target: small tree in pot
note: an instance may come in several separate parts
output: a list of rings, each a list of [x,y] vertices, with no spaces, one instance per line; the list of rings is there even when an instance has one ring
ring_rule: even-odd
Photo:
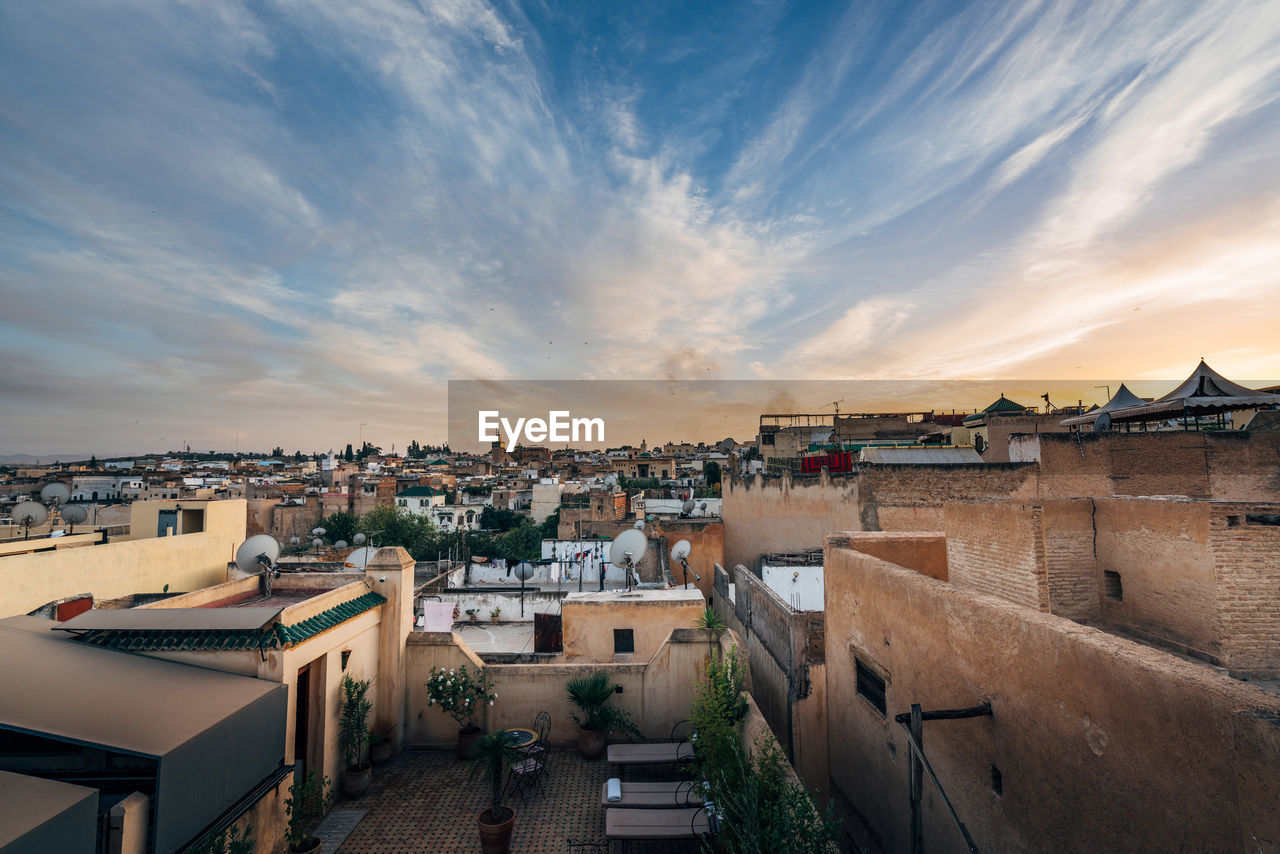
[[[476,741],[470,757],[477,763],[477,770],[482,770],[488,775],[491,786],[491,805],[477,816],[481,845],[483,854],[506,854],[509,850],[515,818],[514,808],[502,806],[503,776],[504,764],[510,765],[525,758],[507,742],[508,731],[504,729],[496,733],[482,736]]]
[[[330,779],[312,771],[303,779],[295,778],[289,789],[290,797],[285,800],[285,808],[289,820],[285,832],[291,854],[319,854],[321,841],[312,834],[326,812],[331,795]]]
[[[456,668],[433,667],[426,683],[428,694],[428,706],[437,706],[459,724],[458,759],[469,758],[471,748],[478,739],[482,731],[474,722],[475,715],[485,704],[492,705],[497,698],[492,680],[479,667],[473,672],[464,665]]]
[[[582,757],[591,759],[598,758],[603,751],[607,734],[612,731],[617,732],[632,740],[639,738],[640,733],[627,711],[609,703],[618,687],[604,671],[596,671],[569,680],[566,684],[569,699],[582,713],[581,718],[578,714],[571,715],[580,728],[578,744]]]
[[[367,721],[373,705],[366,696],[372,680],[356,680],[349,673],[343,676],[342,687],[343,694],[339,727],[339,739],[346,765],[346,772],[343,779],[343,793],[349,798],[358,798],[367,791],[371,778],[371,763],[366,760],[365,751],[369,744]]]

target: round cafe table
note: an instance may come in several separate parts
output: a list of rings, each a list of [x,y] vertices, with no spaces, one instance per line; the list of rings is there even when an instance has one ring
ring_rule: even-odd
[[[513,748],[518,749],[527,747],[535,743],[538,739],[538,735],[534,730],[527,728],[517,728],[507,728],[504,738],[507,745]]]

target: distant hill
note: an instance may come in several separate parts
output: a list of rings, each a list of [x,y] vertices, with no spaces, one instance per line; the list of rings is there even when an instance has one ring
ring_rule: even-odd
[[[45,455],[13,454],[11,455],[0,455],[0,464],[19,465],[52,463],[56,461],[64,462],[72,462],[90,459],[91,454],[51,454]]]

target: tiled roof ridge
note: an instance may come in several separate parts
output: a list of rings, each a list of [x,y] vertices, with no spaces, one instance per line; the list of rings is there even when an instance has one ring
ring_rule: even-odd
[[[192,630],[170,629],[159,631],[125,630],[101,630],[88,632],[77,639],[90,644],[125,651],[279,649],[302,642],[380,605],[387,600],[383,595],[371,591],[331,607],[317,614],[289,625],[276,622],[260,630]]]

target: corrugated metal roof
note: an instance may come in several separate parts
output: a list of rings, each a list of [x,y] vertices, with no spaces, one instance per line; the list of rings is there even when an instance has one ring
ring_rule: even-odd
[[[243,708],[280,688],[276,683],[143,656],[126,655],[73,641],[49,631],[54,622],[30,617],[0,619],[0,685],[0,726],[156,757],[163,756]]]
[[[860,452],[859,462],[876,464],[961,464],[984,463],[982,458],[972,447],[938,448],[899,448],[867,447]]]

